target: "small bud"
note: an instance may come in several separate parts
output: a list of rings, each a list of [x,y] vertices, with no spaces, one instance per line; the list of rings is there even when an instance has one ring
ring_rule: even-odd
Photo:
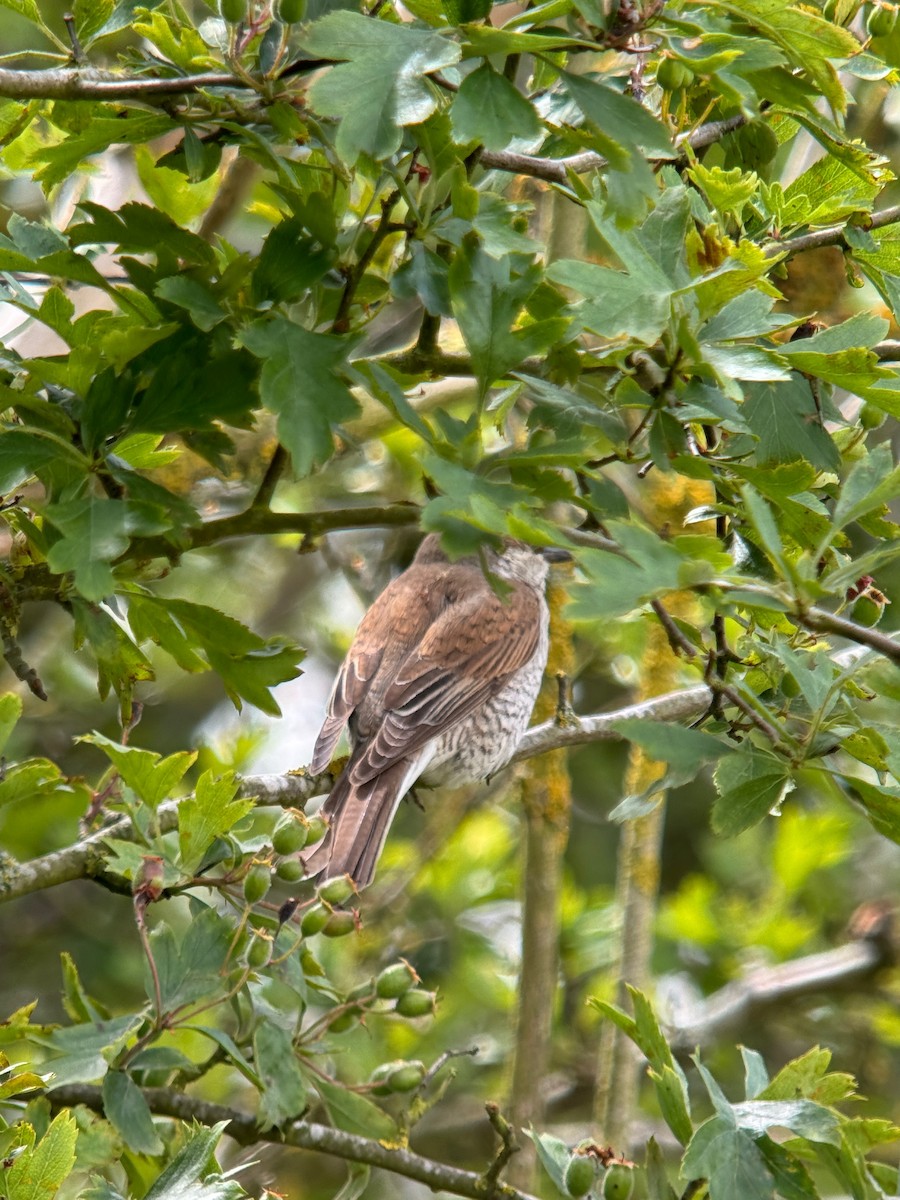
[[[338,1033],[345,1032],[357,1024],[361,1017],[361,1008],[354,1006],[340,1013],[330,1024],[329,1028],[331,1032]]]

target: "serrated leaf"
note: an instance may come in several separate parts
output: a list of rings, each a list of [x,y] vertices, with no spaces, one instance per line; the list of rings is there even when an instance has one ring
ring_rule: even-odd
[[[163,1009],[167,1011],[197,1001],[221,988],[223,983],[222,974],[228,955],[234,931],[230,924],[212,909],[205,909],[191,923],[180,942],[170,927],[162,923],[153,930],[150,940],[159,979]],[[150,997],[155,993],[148,973],[145,982]]]
[[[163,1171],[145,1194],[144,1200],[234,1200],[246,1194],[236,1182],[223,1180],[218,1175],[208,1175],[208,1168],[216,1147],[228,1122],[221,1122],[208,1128],[199,1128],[177,1155],[170,1165]]]
[[[840,466],[840,455],[832,439],[824,428],[816,409],[815,401],[809,381],[795,372],[788,380],[765,382],[751,382],[745,390],[743,414],[748,426],[758,439],[757,459],[761,464],[787,462],[803,458],[822,470],[836,471]]]
[[[814,1142],[822,1142],[836,1146],[840,1145],[840,1115],[833,1110],[807,1099],[793,1100],[754,1100],[732,1105],[732,1111],[736,1122],[739,1127],[755,1134],[764,1133],[774,1126],[788,1128],[798,1136]]]
[[[45,1061],[45,1069],[53,1073],[48,1088],[74,1083],[93,1083],[105,1076],[111,1058],[141,1023],[142,1015],[138,1013],[114,1018],[100,1022],[91,1022],[57,1029],[49,1037],[37,1039],[51,1051],[52,1056]]]
[[[157,1155],[163,1152],[163,1144],[153,1122],[149,1107],[141,1091],[129,1076],[123,1071],[114,1070],[107,1073],[102,1084],[103,1108],[107,1117],[133,1152],[140,1154]]]
[[[535,270],[519,276],[512,275],[509,258],[494,259],[474,241],[467,241],[456,254],[449,270],[451,306],[470,354],[482,395],[493,384],[530,355],[546,351],[564,332],[568,321],[561,318],[552,318],[518,328],[514,327],[522,308],[539,281]]]
[[[254,800],[234,799],[238,786],[233,772],[228,772],[220,779],[216,779],[211,771],[207,771],[199,779],[194,795],[184,800],[178,807],[179,842],[182,867],[186,874],[193,875],[199,867],[213,841],[226,833],[254,807]]]
[[[86,474],[89,468],[87,460],[73,447],[66,445],[61,439],[38,430],[16,428],[0,431],[0,492],[5,493],[11,491],[31,476],[59,464],[68,470]]]
[[[65,1110],[57,1115],[44,1135],[31,1152],[25,1151],[16,1158],[7,1174],[7,1200],[51,1200],[71,1171],[75,1161],[75,1145],[77,1134],[77,1125],[71,1111]]]
[[[515,137],[532,138],[541,134],[542,126],[534,107],[511,82],[486,63],[466,76],[452,104],[451,117],[455,139],[461,143],[480,142],[489,150],[503,150]]]
[[[113,764],[123,780],[143,802],[155,810],[162,801],[170,797],[173,790],[196,760],[197,751],[181,751],[163,759],[159,754],[133,746],[127,746],[112,741],[101,734],[95,732],[84,736],[80,740],[101,748]]]
[[[260,395],[265,405],[278,416],[279,439],[290,452],[296,474],[307,476],[315,465],[325,462],[334,452],[333,430],[336,425],[357,415],[360,407],[339,374],[346,365],[350,344],[347,339],[308,331],[284,316],[255,322],[241,333],[239,341],[264,362],[260,377]]]
[[[685,1153],[681,1168],[681,1175],[685,1180],[708,1179],[710,1200],[772,1200],[774,1193],[774,1179],[753,1138],[720,1115],[711,1118],[697,1129]]]
[[[269,1020],[260,1023],[254,1036],[254,1060],[261,1083],[260,1112],[261,1128],[265,1129],[280,1125],[284,1122],[301,1114],[306,1103],[307,1091],[290,1035],[281,1027]]]
[[[336,136],[336,149],[343,160],[352,165],[362,151],[380,160],[395,152],[401,144],[403,126],[422,123],[437,109],[437,97],[426,81],[426,75],[458,62],[460,50],[456,43],[429,29],[390,23],[351,12],[333,12],[310,24],[301,41],[302,48],[315,57],[346,60],[324,72],[313,84],[308,97],[315,112],[340,119]]]
[[[731,837],[757,824],[780,803],[791,784],[790,772],[783,762],[771,755],[755,749],[741,749],[719,761],[714,777],[718,795],[712,809],[712,828],[721,836]]]

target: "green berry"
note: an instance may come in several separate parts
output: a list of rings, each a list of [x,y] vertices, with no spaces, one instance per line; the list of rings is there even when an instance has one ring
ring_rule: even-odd
[[[418,976],[412,967],[405,961],[401,961],[386,968],[378,975],[375,981],[375,990],[378,997],[385,999],[398,999],[410,990],[418,980]]]
[[[866,23],[867,31],[871,37],[886,37],[893,33],[897,23],[898,11],[894,5],[888,4],[874,4],[869,11]]]
[[[858,624],[870,628],[876,626],[880,621],[884,613],[886,600],[880,591],[874,595],[869,592],[861,594],[854,602],[851,611],[851,619]]]
[[[271,883],[271,872],[268,865],[258,862],[251,867],[244,879],[243,888],[244,899],[249,906],[257,903],[264,898],[268,891]]]
[[[305,874],[305,868],[299,858],[283,858],[278,864],[276,868],[276,874],[278,878],[287,882],[296,882],[303,878]]]
[[[314,904],[303,916],[300,927],[303,936],[308,937],[318,933],[324,928],[332,914],[323,904]]]
[[[656,81],[663,90],[670,92],[686,88],[693,81],[694,73],[688,65],[670,56],[665,56],[660,59],[657,69]]]
[[[592,1157],[578,1154],[573,1154],[567,1166],[564,1178],[566,1191],[573,1197],[581,1197],[587,1195],[593,1186],[596,1176],[596,1163]]]
[[[287,814],[279,820],[272,837],[272,847],[278,855],[289,855],[297,853],[305,846],[307,839],[307,825],[291,814]]]
[[[306,12],[307,0],[277,0],[275,11],[276,18],[284,24],[291,25],[303,20]]]
[[[425,1068],[423,1063],[419,1061],[404,1062],[390,1073],[387,1081],[390,1091],[396,1093],[405,1093],[413,1090],[420,1085],[425,1075]]]
[[[249,0],[219,0],[219,8],[221,16],[224,20],[230,24],[237,24],[246,19],[249,8]]]
[[[331,938],[339,938],[355,931],[356,927],[356,918],[353,912],[345,911],[337,911],[330,914],[328,920],[322,930],[324,936]]]
[[[737,139],[743,167],[749,170],[754,170],[767,165],[774,159],[778,151],[779,145],[777,137],[769,124],[762,120],[754,120],[741,127],[737,132]]]
[[[613,1163],[607,1168],[603,1182],[603,1200],[629,1200],[634,1186],[634,1169],[622,1163]]]
[[[257,933],[250,945],[247,956],[248,965],[253,968],[260,968],[266,966],[270,959],[272,948],[272,944],[269,939]]]
[[[862,407],[859,413],[859,417],[860,425],[865,429],[870,430],[879,428],[886,418],[885,412],[873,404],[866,402]]]
[[[324,836],[328,827],[327,823],[324,818],[317,814],[309,819],[307,827],[307,845],[312,845],[320,841]]]
[[[433,1014],[435,1009],[435,994],[415,987],[404,993],[397,1001],[396,1012],[402,1016],[412,1018],[420,1017]]]
[[[318,898],[325,903],[333,905],[341,905],[350,899],[356,892],[355,886],[349,876],[344,875],[336,878],[329,879],[317,889]]]

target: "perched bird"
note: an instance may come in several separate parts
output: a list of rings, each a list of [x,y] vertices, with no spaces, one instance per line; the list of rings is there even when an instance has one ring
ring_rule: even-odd
[[[349,727],[352,752],[321,811],[330,821],[325,838],[302,855],[308,874],[330,878],[348,874],[360,889],[370,883],[398,803],[418,779],[427,784],[461,784],[488,777],[508,761],[526,729],[538,693],[548,654],[548,610],[544,595],[549,562],[569,560],[566,550],[536,548],[507,538],[499,551],[485,548],[486,568],[503,582],[495,592],[476,556],[449,561],[436,534],[425,537],[410,567],[380,594],[363,618],[336,679],[310,767],[316,774],[326,769],[345,724]]]

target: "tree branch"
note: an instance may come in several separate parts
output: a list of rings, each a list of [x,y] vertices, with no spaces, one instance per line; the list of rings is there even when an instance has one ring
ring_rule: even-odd
[[[416,524],[420,514],[419,507],[407,501],[396,504],[295,513],[274,512],[265,507],[252,506],[243,512],[208,522],[184,530],[185,544],[177,546],[163,537],[135,538],[119,561],[162,557],[175,558],[188,551],[212,545],[228,538],[285,533],[299,533],[312,540],[334,530],[377,527],[393,527]]]
[[[533,1196],[498,1181],[427,1158],[405,1148],[387,1146],[382,1142],[302,1119],[289,1121],[278,1127],[261,1132],[256,1117],[168,1088],[143,1088],[142,1094],[152,1113],[209,1126],[227,1121],[225,1133],[241,1145],[256,1145],[261,1142],[269,1142],[337,1156],[345,1160],[374,1166],[422,1183],[431,1188],[474,1200],[537,1200]],[[49,1091],[48,1098],[53,1109],[82,1105],[103,1114],[102,1090],[97,1085],[71,1084]]]
[[[801,252],[827,246],[841,245],[848,248],[845,235],[846,223],[767,243],[764,248],[767,255],[772,258],[784,255],[790,257]],[[900,204],[873,213],[860,223],[860,227],[865,230],[877,229],[900,221]]]
[[[712,692],[704,683],[679,690],[609,712],[576,717],[568,724],[559,724],[553,719],[528,729],[510,763],[516,763],[549,750],[560,749],[602,740],[621,740],[622,736],[614,726],[629,718],[672,722],[689,720],[702,714],[710,704]],[[122,816],[77,843],[24,863],[0,855],[0,903],[80,878],[100,878],[105,870],[102,842],[109,837],[135,841],[136,833],[128,816]],[[292,773],[247,776],[240,780],[240,795],[256,798],[261,805],[301,806],[309,800],[330,790],[335,778],[328,772],[315,776],[302,769]],[[834,654],[833,661],[844,670],[871,652],[870,647],[856,645]],[[160,831],[165,832],[176,828],[178,801],[169,801],[160,805],[157,811]],[[881,634],[896,656],[900,653],[900,644]]]
[[[734,1027],[745,1026],[754,1016],[812,993],[860,986],[896,959],[886,923],[877,924],[873,933],[836,948],[772,966],[753,967],[701,1001],[685,995],[669,998],[681,1011],[671,1015],[665,1026],[674,1050],[689,1053],[699,1045],[709,1044]]]

